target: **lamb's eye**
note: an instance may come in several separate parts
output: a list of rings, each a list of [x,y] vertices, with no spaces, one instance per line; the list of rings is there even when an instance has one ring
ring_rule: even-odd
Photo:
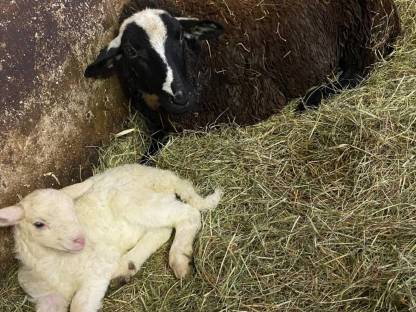
[[[38,229],[44,228],[45,226],[45,224],[41,222],[35,222],[33,225]]]

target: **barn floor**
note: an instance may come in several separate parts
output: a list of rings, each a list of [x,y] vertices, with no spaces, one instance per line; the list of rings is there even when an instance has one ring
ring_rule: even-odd
[[[192,277],[182,282],[175,280],[167,264],[167,245],[152,257],[132,282],[121,288],[110,287],[102,311],[121,312],[144,311],[416,311],[416,0],[398,0],[402,18],[404,35],[392,60],[380,64],[368,80],[357,89],[347,91],[327,102],[318,110],[298,116],[293,113],[293,106],[286,109],[282,114],[254,127],[247,128],[229,127],[213,133],[189,133],[174,137],[157,161],[158,166],[171,169],[196,182],[203,193],[209,193],[217,184],[226,190],[224,200],[217,210],[204,214],[204,226],[196,243],[195,268]],[[134,132],[115,139],[110,146],[102,150],[101,165],[97,170],[135,160],[142,150],[146,138],[140,139]],[[15,269],[0,287],[0,311],[34,311],[17,284]],[[126,128],[137,126],[133,120]]]

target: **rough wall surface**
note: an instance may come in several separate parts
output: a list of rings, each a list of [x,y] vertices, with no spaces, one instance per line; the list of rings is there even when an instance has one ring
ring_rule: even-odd
[[[16,203],[17,199],[38,187],[60,187],[78,181],[90,173],[90,164],[95,159],[96,147],[112,133],[119,129],[126,112],[122,93],[115,80],[99,81],[88,81],[83,78],[83,70],[87,63],[98,50],[112,35],[123,0],[59,0],[55,1],[43,0],[7,0],[0,2],[0,207]],[[9,229],[0,229],[0,280],[5,270],[13,259],[11,234]]]

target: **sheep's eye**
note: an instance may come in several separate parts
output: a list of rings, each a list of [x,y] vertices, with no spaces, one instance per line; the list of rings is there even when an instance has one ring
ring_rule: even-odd
[[[124,52],[128,58],[133,59],[138,57],[138,51],[130,45],[126,45],[124,49]]]
[[[35,222],[33,225],[38,229],[44,228],[45,226],[45,224],[41,222]]]

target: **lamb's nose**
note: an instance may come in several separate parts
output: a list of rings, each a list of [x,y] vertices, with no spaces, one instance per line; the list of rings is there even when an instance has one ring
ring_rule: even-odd
[[[75,244],[81,246],[79,247],[84,247],[85,245],[85,239],[84,237],[80,237],[73,240],[74,245]]]

